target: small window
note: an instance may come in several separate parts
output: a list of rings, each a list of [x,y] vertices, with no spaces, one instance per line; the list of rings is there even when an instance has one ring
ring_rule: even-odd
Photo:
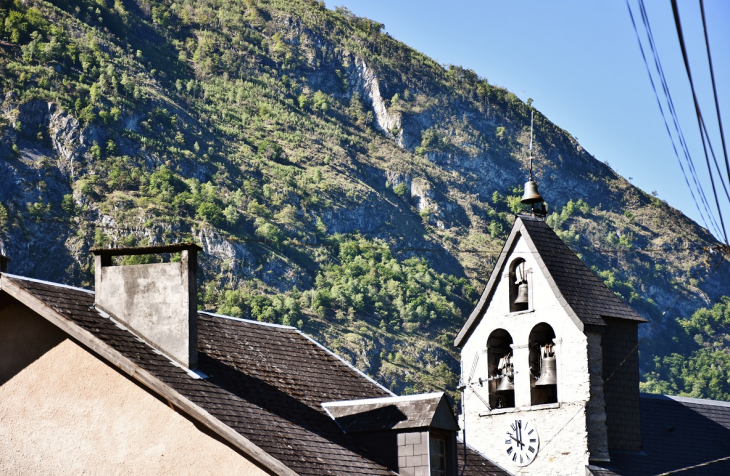
[[[446,439],[431,436],[429,441],[430,445],[430,472],[431,476],[446,476],[447,473]]]

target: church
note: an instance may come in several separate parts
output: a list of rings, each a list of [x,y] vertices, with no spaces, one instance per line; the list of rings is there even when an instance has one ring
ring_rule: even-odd
[[[644,394],[639,392],[638,326],[647,321],[612,292],[546,224],[537,185],[531,180],[526,183],[523,203],[532,204],[533,214],[518,216],[479,301],[454,342],[461,352],[462,413],[460,423],[466,442],[501,467],[517,474],[552,475],[595,475],[705,474],[730,475],[730,404],[725,402]]]

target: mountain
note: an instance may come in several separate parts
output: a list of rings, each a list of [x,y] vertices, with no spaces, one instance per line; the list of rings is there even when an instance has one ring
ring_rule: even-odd
[[[707,251],[717,243],[710,233],[656,197],[643,192],[585,151],[576,139],[512,93],[459,66],[443,66],[384,33],[384,25],[311,0],[170,0],[0,1],[0,174],[0,246],[12,259],[11,272],[88,287],[94,281],[90,247],[139,245],[191,240],[202,244],[200,302],[205,308],[232,315],[299,326],[399,393],[456,387],[459,357],[451,343],[487,280],[516,214],[524,210],[519,200],[527,175],[530,114],[535,113],[535,176],[550,207],[549,224],[612,289],[654,323],[670,305],[667,322],[719,301],[730,278],[728,261]],[[654,331],[642,356],[646,372],[667,346],[661,331]],[[125,258],[127,264],[156,258]]]

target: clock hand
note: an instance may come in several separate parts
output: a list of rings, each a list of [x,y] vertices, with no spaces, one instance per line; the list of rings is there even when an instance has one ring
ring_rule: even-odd
[[[522,433],[521,435],[522,430],[521,425],[521,421],[518,421],[518,423],[517,428],[518,426],[519,443],[522,450],[524,447],[524,445],[521,440],[522,440]]]

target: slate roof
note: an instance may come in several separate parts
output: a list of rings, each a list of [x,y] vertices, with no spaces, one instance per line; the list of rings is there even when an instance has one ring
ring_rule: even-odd
[[[458,449],[458,476],[502,476],[512,474],[496,465],[487,459],[468,445],[465,447],[462,441],[458,441],[457,445]],[[466,462],[466,466],[464,468],[464,462]],[[466,453],[466,461],[464,458]]]
[[[615,474],[626,476],[656,475],[689,467],[696,467],[676,473],[688,476],[702,475],[711,476],[726,476],[730,474],[730,459],[707,464],[718,459],[730,457],[730,402],[645,394],[640,394],[641,418],[642,452],[622,452],[610,451],[611,462],[593,470],[596,475],[609,475],[613,473],[599,471],[611,471]]]
[[[611,291],[577,256],[542,219],[520,215],[516,220],[488,282],[477,305],[456,338],[455,345],[460,346],[479,322],[487,308],[509,257],[519,238],[524,238],[529,248],[533,252],[542,272],[551,286],[558,300],[575,322],[581,325],[591,325],[606,326],[602,316],[631,320],[639,323],[648,322]]]
[[[199,370],[206,378],[202,379],[171,361],[138,338],[128,330],[94,309],[94,292],[3,274],[3,278],[49,307],[65,320],[60,321],[67,330],[83,329],[132,363],[181,395],[296,473],[303,475],[387,475],[392,473],[352,441],[323,410],[321,403],[326,401],[389,397],[393,394],[295,328],[248,321],[202,312],[198,314]],[[507,474],[480,455],[475,454],[476,474]]]
[[[429,394],[348,401],[332,402],[323,403],[322,406],[346,433],[399,429],[436,427],[451,430],[459,429],[452,415],[451,410],[443,392]]]

